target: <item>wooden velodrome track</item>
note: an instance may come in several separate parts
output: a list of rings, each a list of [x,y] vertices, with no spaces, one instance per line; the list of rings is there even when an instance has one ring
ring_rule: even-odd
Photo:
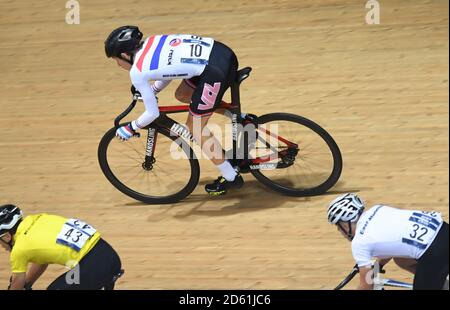
[[[95,226],[120,254],[126,273],[116,286],[121,289],[331,289],[342,279],[353,265],[350,246],[325,219],[327,203],[340,192],[357,191],[369,204],[384,203],[399,207],[441,211],[448,221],[449,181],[448,149],[448,0],[381,1],[381,24],[368,26],[365,22],[365,1],[356,0],[192,1],[142,1],[80,0],[81,22],[78,26],[65,24],[65,1],[0,1],[0,52],[2,79],[0,86],[0,203],[17,203],[27,214],[45,212],[83,219]],[[204,182],[217,178],[217,172],[210,162],[201,160],[201,184],[189,198],[175,205],[147,206],[134,201],[115,190],[102,174],[97,161],[97,145],[104,132],[111,127],[113,118],[129,103],[129,75],[104,56],[103,41],[112,29],[123,24],[138,24],[146,35],[164,33],[191,33],[213,37],[230,45],[237,53],[241,66],[253,66],[254,72],[241,88],[244,110],[253,113],[288,111],[313,119],[329,131],[340,146],[344,159],[344,169],[340,181],[327,196],[304,198],[285,197],[270,191],[247,174],[245,188],[220,199],[209,198],[203,191]],[[44,289],[65,268],[52,265],[34,288]],[[9,276],[8,254],[0,254],[0,286],[6,288]],[[175,104],[173,94],[176,82],[160,95],[160,102]],[[387,268],[390,276],[409,281],[412,277],[392,265]]]

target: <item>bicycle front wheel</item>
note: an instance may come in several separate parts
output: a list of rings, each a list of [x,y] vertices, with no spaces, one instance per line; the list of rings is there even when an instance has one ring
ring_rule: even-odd
[[[145,161],[148,140],[143,129],[140,137],[133,137],[127,141],[121,141],[115,137],[116,128],[111,128],[101,139],[98,150],[98,160],[103,173],[113,186],[126,195],[148,204],[161,204],[177,202],[186,197],[194,190],[199,180],[200,170],[198,161],[189,145],[183,139],[170,135],[169,129],[157,128],[157,133],[154,141],[155,145],[154,160],[150,165]]]
[[[296,196],[309,196],[322,194],[331,188],[339,179],[342,169],[342,158],[339,148],[331,136],[321,127],[312,121],[300,116],[286,113],[272,113],[258,117],[257,141],[252,156],[261,168],[250,170],[256,179],[272,189],[287,195]],[[268,156],[272,159],[267,160]]]

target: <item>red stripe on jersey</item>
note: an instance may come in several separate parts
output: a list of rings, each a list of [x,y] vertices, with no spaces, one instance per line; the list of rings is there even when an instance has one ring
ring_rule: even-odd
[[[137,69],[141,72],[142,72],[142,67],[144,59],[146,55],[150,49],[153,43],[155,36],[151,36],[146,45],[144,48],[144,50],[141,55],[136,65]]]

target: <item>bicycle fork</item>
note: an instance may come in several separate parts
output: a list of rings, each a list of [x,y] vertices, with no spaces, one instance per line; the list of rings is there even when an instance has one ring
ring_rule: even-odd
[[[149,126],[148,131],[146,147],[146,154],[144,162],[142,164],[143,169],[147,171],[151,171],[153,169],[153,165],[155,162],[154,154],[156,146],[157,136],[157,132],[155,128]]]

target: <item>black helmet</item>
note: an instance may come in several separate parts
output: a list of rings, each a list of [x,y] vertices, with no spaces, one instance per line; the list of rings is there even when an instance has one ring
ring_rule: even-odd
[[[17,207],[13,205],[10,204],[6,205],[0,206],[0,236],[4,235],[6,233],[16,226],[20,219],[21,220],[23,216],[21,210]]]
[[[113,56],[121,58],[121,53],[130,53],[138,47],[141,40],[143,36],[142,32],[139,30],[137,26],[122,26],[112,31],[108,37],[105,42],[105,52],[107,57],[113,57]]]

